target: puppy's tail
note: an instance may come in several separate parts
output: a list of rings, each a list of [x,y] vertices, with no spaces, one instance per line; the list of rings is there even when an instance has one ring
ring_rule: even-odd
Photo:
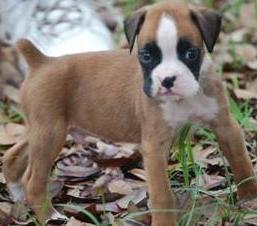
[[[20,54],[21,53],[24,57],[25,59],[28,64],[29,68],[31,68],[32,69],[37,67],[44,63],[48,58],[47,56],[46,56],[38,49],[36,47],[32,42],[26,39],[19,39],[16,44],[16,48]]]

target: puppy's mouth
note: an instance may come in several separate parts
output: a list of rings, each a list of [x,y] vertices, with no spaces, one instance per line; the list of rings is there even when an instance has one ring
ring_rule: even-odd
[[[159,88],[158,93],[157,95],[161,97],[170,97],[175,100],[180,100],[184,98],[180,95],[178,94],[177,94],[171,89],[165,89]]]

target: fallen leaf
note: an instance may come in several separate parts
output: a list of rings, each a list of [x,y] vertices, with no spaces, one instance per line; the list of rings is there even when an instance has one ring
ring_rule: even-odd
[[[257,226],[257,214],[255,213],[249,213],[245,215],[243,220],[242,221],[247,224],[255,226]]]
[[[108,188],[111,193],[115,193],[125,195],[127,195],[133,192],[132,186],[127,182],[124,180],[113,180],[108,184]]]
[[[93,186],[94,188],[98,188],[105,187],[113,178],[111,175],[105,174],[103,175],[96,180]]]
[[[103,154],[107,157],[112,157],[118,153],[119,152],[119,148],[116,146],[112,144],[107,144],[101,141],[99,141],[96,143],[97,149],[95,150],[99,153]]]
[[[221,176],[215,175],[209,175],[205,173],[204,173],[202,177],[203,177],[203,181],[204,181],[202,186],[203,186],[204,189],[209,190],[219,186],[225,182],[226,180],[226,178]]]
[[[74,166],[63,166],[57,165],[55,172],[55,175],[59,177],[71,177],[84,178],[84,179],[89,177],[99,172],[100,170],[96,165],[92,165],[92,167]]]
[[[213,166],[219,165],[217,166],[223,166],[224,164],[223,159],[220,157],[214,157],[216,158],[207,159],[206,158],[205,163],[207,163]]]
[[[16,88],[12,86],[8,85],[6,85],[3,90],[3,94],[8,98],[16,103],[20,103],[19,98],[19,90]]]
[[[139,146],[138,144],[130,143],[116,143],[119,147],[120,150],[116,156],[116,158],[128,157],[132,156],[135,152],[139,152]]]
[[[247,62],[248,69],[249,68],[253,70],[257,70],[257,59],[255,59],[255,60]]]
[[[242,73],[232,72],[225,72],[222,74],[222,78],[225,79],[230,79],[231,80],[237,78],[238,79],[242,79],[246,76]]]
[[[18,124],[13,123],[9,123],[5,125],[0,125],[0,145],[12,145],[16,143],[21,140],[22,137],[25,133],[25,126]]]
[[[105,168],[104,174],[105,175],[103,175],[96,180],[93,186],[95,188],[106,187],[109,182],[115,179],[123,179],[124,177],[123,173],[122,172],[119,168],[107,168],[106,170]]]
[[[127,209],[129,205],[130,201],[131,202],[135,204],[137,204],[146,198],[146,191],[143,189],[139,189],[134,191],[130,194],[116,201],[117,205],[122,209]]]
[[[48,187],[48,192],[51,198],[55,197],[62,189],[64,185],[64,182],[62,180],[54,179],[56,180],[51,179],[49,182]]]
[[[209,161],[208,156],[209,156],[214,153],[216,152],[216,148],[209,146],[210,147],[205,148],[207,149],[201,150],[202,147],[198,147],[194,149],[195,151],[193,152],[195,161],[203,165],[201,166],[203,167],[207,167],[208,161]]]
[[[135,176],[144,181],[148,180],[146,179],[145,170],[137,168],[135,168],[131,170],[128,172]]]
[[[256,59],[257,53],[256,47],[252,46],[254,45],[248,44],[243,44],[245,45],[240,45],[236,46],[236,47],[235,51],[238,57],[242,59],[245,63],[250,62]]]
[[[248,90],[251,92],[256,94],[257,96],[257,79],[253,80],[249,85]]]
[[[239,20],[240,24],[244,27],[251,28],[256,28],[257,26],[256,19],[257,21],[256,15],[255,8],[256,10],[255,4],[254,2],[250,2],[248,3],[242,4],[240,12],[240,16]]]
[[[229,36],[231,37],[229,37],[231,41],[236,42],[243,42],[246,35],[248,34],[249,30],[246,28],[242,28],[237,30],[236,30],[230,33]]]
[[[71,219],[66,223],[66,226],[87,226],[85,225],[89,226],[91,224],[86,224],[78,220],[73,217],[69,218]]]
[[[96,210],[99,211],[107,211],[115,213],[117,213],[121,212],[121,210],[117,204],[116,202],[109,202],[111,203],[97,204],[96,205]]]
[[[247,90],[239,89],[235,89],[234,92],[237,98],[240,99],[244,99],[244,100],[246,99],[257,98],[257,92],[252,92]]]
[[[10,215],[11,213],[12,207],[11,203],[5,202],[1,202],[0,209],[0,210],[6,214],[6,215]]]
[[[257,198],[254,199],[243,201],[240,203],[239,202],[240,207],[246,210],[253,210],[251,211],[255,210],[256,212],[257,208]]]

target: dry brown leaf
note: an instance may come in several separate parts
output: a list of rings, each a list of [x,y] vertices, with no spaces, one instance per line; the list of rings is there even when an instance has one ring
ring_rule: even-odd
[[[136,152],[139,150],[139,146],[138,144],[128,143],[116,143],[119,147],[120,150],[115,157],[117,158],[121,158],[123,157],[127,158],[131,156]]]
[[[226,178],[221,176],[215,175],[209,175],[205,173],[203,175],[203,182],[204,180],[203,188],[207,190],[209,190],[213,188],[217,187],[222,184],[226,181]]]
[[[250,91],[257,94],[257,79],[256,79],[252,81],[249,86],[248,89]]]
[[[92,167],[74,166],[59,167],[56,169],[56,173],[55,174],[60,177],[77,177],[86,178],[98,172],[99,172],[99,170],[97,166],[93,165]]]
[[[257,50],[255,46],[249,44],[246,44],[242,45],[238,45],[235,50],[238,57],[242,59],[243,61],[247,63],[248,62],[254,61],[256,58],[257,54]]]
[[[96,163],[92,162],[94,161],[88,157],[89,152],[85,150],[79,150],[71,148],[71,149],[66,151],[66,149],[63,150],[62,154],[58,160],[56,161],[54,175],[68,181],[82,180],[83,179],[84,180],[100,172],[100,170]]]
[[[68,189],[67,195],[78,198],[82,197],[81,196],[81,190],[80,186],[76,186],[76,187],[72,189]]]
[[[96,137],[91,136],[87,136],[87,138],[86,136],[84,140],[89,143],[96,143],[100,141],[101,141],[101,139]]]
[[[113,180],[108,184],[108,188],[111,193],[115,193],[125,195],[127,195],[133,192],[133,190],[131,184],[129,183],[124,180]]]
[[[115,179],[123,179],[124,177],[123,173],[122,172],[119,168],[113,168],[115,169],[110,168],[106,168],[108,169],[105,169],[104,174],[105,175],[103,175],[96,180],[93,186],[93,188],[95,188],[106,187],[109,182]]]
[[[203,167],[207,167],[207,166],[209,159],[207,159],[209,155],[213,154],[216,150],[217,149],[211,146],[203,150],[196,150],[194,153],[194,157],[195,161],[199,163],[200,165],[201,163]],[[201,148],[200,146],[199,148]]]
[[[121,210],[117,204],[116,202],[108,202],[110,203],[98,204],[96,206],[96,210],[99,211],[104,212],[102,211],[107,211],[115,213],[117,213],[121,212]]]
[[[149,220],[149,224],[144,224],[141,222],[136,221],[138,220],[131,219],[127,219],[129,220],[125,220],[122,225],[123,226],[143,226],[150,225],[150,221]],[[122,226],[120,225],[114,225],[117,226]]]
[[[225,64],[229,64],[233,62],[233,58],[232,57],[228,52],[228,51],[224,49],[224,47],[221,48],[220,46],[221,49],[218,49],[218,47],[216,48],[219,50],[216,50],[220,53],[214,56],[214,61],[218,64],[222,65]]]
[[[257,70],[257,59],[256,59],[252,61],[249,61],[247,64],[247,65],[250,69],[255,70]]]
[[[102,141],[98,141],[96,144],[97,147],[96,152],[99,153],[103,154],[107,157],[112,157],[118,153],[119,152],[119,148],[116,146],[112,144],[107,144]]]
[[[241,28],[241,29],[236,30],[229,34],[229,37],[230,41],[237,42],[243,42],[245,38],[245,36],[249,33],[249,29],[245,28]]]
[[[96,180],[93,186],[93,188],[99,188],[104,187],[113,179],[111,175],[105,174],[103,175]]]
[[[88,226],[91,224],[86,224],[78,220],[73,217],[69,218],[71,219],[66,223],[66,226]]]
[[[55,197],[62,189],[64,185],[64,182],[61,180],[54,179],[56,180],[51,179],[49,182],[48,188],[48,192],[51,198]]]
[[[255,4],[252,0],[251,2],[243,4],[242,5],[240,15],[239,21],[240,23],[243,27],[252,28],[257,28],[257,24],[256,22],[257,20],[255,12]]]
[[[242,79],[246,76],[242,73],[234,72],[225,72],[222,74],[222,78],[225,79],[231,79],[231,80],[236,78],[241,79]]]
[[[135,168],[131,170],[128,172],[135,176],[141,179],[142,180],[146,181],[146,177],[145,172],[143,169]]]
[[[125,225],[138,226],[136,225],[141,226],[151,225],[151,216],[149,212],[148,214],[144,214],[139,216],[133,217],[133,219],[129,219],[125,221],[123,226]],[[146,209],[141,209],[136,205],[131,202],[130,201],[127,211],[128,213],[132,213],[139,212]]]
[[[7,202],[1,202],[0,205],[0,210],[6,214],[9,215],[11,214],[12,207],[11,203]]]
[[[12,145],[16,143],[21,140],[22,137],[25,133],[25,126],[18,124],[13,123],[9,123],[5,125],[0,125],[0,145]]]
[[[239,89],[235,89],[234,92],[237,98],[240,99],[246,99],[257,98],[257,92],[252,92],[247,90]]]
[[[130,194],[116,201],[117,205],[122,209],[127,209],[129,205],[130,201],[131,202],[135,204],[137,204],[146,198],[146,191],[143,189],[139,189],[134,191]]]
[[[6,85],[3,90],[3,94],[8,98],[16,103],[17,103],[21,102],[19,100],[19,90],[16,88],[12,86],[8,85]]]
[[[249,200],[246,201],[242,201],[240,204],[240,207],[244,209],[251,210],[255,210],[256,212],[257,208],[257,198]]]
[[[257,226],[257,214],[254,213],[250,214],[251,213],[247,214],[246,215],[243,220],[243,222],[252,226]]]
[[[236,224],[229,222],[224,222],[223,225],[226,226],[234,226]]]
[[[216,158],[207,159],[206,158],[205,163],[207,163],[213,166],[219,165],[217,166],[223,166],[224,164],[223,159],[220,157],[214,157]]]

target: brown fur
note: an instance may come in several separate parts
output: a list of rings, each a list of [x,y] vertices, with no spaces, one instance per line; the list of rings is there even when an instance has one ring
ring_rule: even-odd
[[[21,183],[25,190],[26,199],[35,211],[42,223],[53,211],[50,202],[47,198],[46,188],[49,172],[54,161],[61,149],[64,142],[68,127],[74,125],[82,127],[94,133],[116,141],[136,142],[141,143],[141,151],[147,176],[151,205],[152,209],[172,209],[176,207],[174,196],[170,189],[168,177],[166,172],[167,162],[166,157],[171,145],[175,131],[167,125],[163,118],[162,111],[158,101],[147,97],[143,92],[143,77],[136,57],[124,50],[79,54],[55,58],[49,58],[43,55],[28,41],[24,40],[18,42],[17,46],[20,52],[24,54],[30,67],[30,71],[21,88],[21,102],[23,110],[27,117],[26,124],[28,128],[27,136],[22,143],[17,144],[6,153],[4,160],[4,173],[8,182]],[[251,163],[247,154],[242,135],[237,123],[233,121],[229,113],[228,107],[220,79],[215,75],[215,71],[210,71],[201,82],[205,94],[216,99],[219,103],[220,111],[216,118],[208,124],[216,134],[222,149],[230,164],[235,175],[236,183],[254,175]],[[157,26],[157,22],[161,12],[166,12],[173,15],[177,21],[180,35],[190,36],[196,44],[202,42],[199,32],[189,17],[189,10],[185,5],[177,6],[167,3],[161,3],[148,8],[145,21],[138,37],[138,45],[154,40]],[[152,226],[159,226],[175,225],[177,214],[169,212],[153,212],[152,217]],[[257,197],[257,184],[255,179],[237,188],[240,198]],[[50,207],[46,212],[42,212],[40,206],[47,200]],[[230,131],[226,137],[223,131]],[[26,165],[26,169],[22,166]]]
[[[190,9],[184,4],[180,1],[173,1],[176,3],[170,4],[170,1],[165,1],[157,6],[155,5],[152,7],[148,7],[146,11],[145,21],[140,32],[139,38],[139,47],[142,47],[143,43],[150,42],[156,40],[156,29],[163,13],[172,16],[176,23],[178,31],[178,37],[190,37],[191,41],[197,46],[202,46],[202,39],[199,31],[196,26],[193,22],[190,17]]]

